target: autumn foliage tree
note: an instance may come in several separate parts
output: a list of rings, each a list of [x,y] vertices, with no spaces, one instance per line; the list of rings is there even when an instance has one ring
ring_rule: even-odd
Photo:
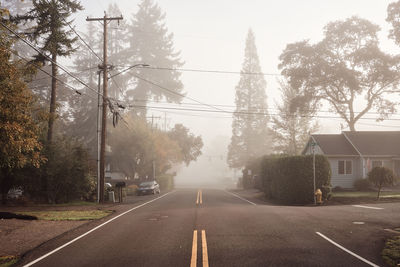
[[[378,119],[383,120],[396,111],[396,104],[391,97],[396,91],[395,89],[399,82],[399,58],[385,53],[379,47],[378,36],[379,26],[358,17],[352,17],[345,20],[335,21],[327,24],[324,29],[324,37],[322,41],[316,44],[311,44],[307,41],[288,44],[280,57],[281,62],[279,67],[291,86],[299,91],[299,95],[294,101],[300,107],[309,101],[317,99],[328,103],[332,110],[338,114],[346,123],[351,131],[355,131],[356,123],[370,111],[375,109],[380,115]]]
[[[110,141],[112,164],[127,176],[132,178],[136,173],[140,177],[152,177],[153,160],[155,161],[156,173],[156,177],[165,173],[175,164],[184,163],[188,165],[191,161],[195,161],[201,154],[203,143],[201,137],[193,135],[187,128],[178,123],[170,132],[164,132],[157,129],[151,129],[151,126],[139,116],[129,113],[123,118],[128,125],[127,127],[120,125],[112,129],[110,136]]]
[[[25,73],[18,62],[12,62],[10,59],[11,56],[10,49],[12,42],[6,33],[0,31],[0,185],[2,197],[2,202],[5,204],[8,190],[14,185],[14,177],[13,173],[17,170],[30,165],[37,167],[44,161],[40,153],[42,146],[38,139],[38,129],[32,117],[32,110],[33,100],[30,92],[27,88],[24,78]]]

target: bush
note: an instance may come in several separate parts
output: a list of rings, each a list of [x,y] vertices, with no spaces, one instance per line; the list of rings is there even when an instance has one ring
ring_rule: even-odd
[[[262,163],[261,178],[264,191],[267,197],[286,204],[302,204],[313,203],[314,199],[313,184],[313,156],[291,156],[289,157],[274,157],[276,158],[267,157],[263,158]],[[315,157],[316,165],[316,188],[320,188],[323,192],[323,197],[325,200],[330,192],[330,187],[331,169],[328,161],[324,156],[318,155]]]
[[[260,176],[261,170],[261,165],[263,158],[264,157],[262,157],[251,161],[247,163],[246,167],[242,170],[243,175],[242,178],[241,177],[243,189],[257,188],[257,189],[261,190],[263,189],[262,184],[262,180]]]
[[[27,168],[23,169],[17,173],[19,183],[23,186],[24,191],[32,200],[51,203],[63,203],[78,200],[92,200],[95,198],[96,186],[96,177],[91,174],[91,167],[89,163],[89,157],[86,149],[77,143],[70,139],[56,139],[51,146],[45,146],[44,154],[48,160],[46,163],[42,164],[40,168]]]
[[[353,185],[356,190],[359,191],[365,191],[370,189],[371,185],[370,181],[367,179],[359,179],[355,180]]]
[[[395,179],[393,173],[393,171],[387,168],[383,167],[375,167],[369,172],[368,176],[368,180],[376,186],[378,187],[378,195],[377,197],[379,200],[381,188],[384,186],[389,186],[394,185]]]
[[[137,192],[138,186],[136,184],[132,184],[132,185],[127,186],[125,192],[126,190],[126,194],[129,196],[136,195],[136,190]]]
[[[162,174],[164,175],[159,175],[156,179],[159,184],[160,188],[160,190],[172,190],[174,187],[174,175],[170,174]]]
[[[400,236],[397,236],[392,239],[387,240],[385,244],[385,247],[382,252],[382,256],[384,260],[388,266],[399,266],[400,262]]]

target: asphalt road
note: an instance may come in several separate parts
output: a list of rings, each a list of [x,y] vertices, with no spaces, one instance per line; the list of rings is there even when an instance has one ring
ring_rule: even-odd
[[[49,266],[197,266],[351,266],[384,266],[380,254],[385,238],[393,234],[386,230],[400,227],[400,203],[392,203],[369,205],[364,207],[346,206],[298,207],[268,205],[260,201],[242,198],[224,190],[201,189],[180,189],[160,196],[144,196],[142,201],[127,206],[127,212],[119,215],[111,221],[106,220],[90,224],[66,235],[49,242],[25,256],[20,265]]]

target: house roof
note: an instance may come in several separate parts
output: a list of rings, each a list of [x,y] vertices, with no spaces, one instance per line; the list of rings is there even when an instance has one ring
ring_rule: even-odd
[[[359,154],[350,143],[343,134],[317,134],[311,136],[314,138],[318,145],[320,147],[324,154],[329,155],[349,155],[353,156],[355,155],[359,155]]]
[[[361,131],[357,132],[343,132],[342,135],[344,134],[363,156],[365,155],[384,156],[391,156],[400,155],[400,131]]]

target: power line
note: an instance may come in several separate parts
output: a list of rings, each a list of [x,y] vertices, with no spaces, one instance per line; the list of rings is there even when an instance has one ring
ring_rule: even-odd
[[[203,104],[193,103],[184,102],[176,103],[172,103],[165,101],[156,101],[140,99],[134,99],[133,102],[148,102],[156,104],[165,104],[178,106],[182,107],[189,106],[203,106]],[[276,108],[251,108],[246,111],[266,110],[276,111],[280,110]],[[209,104],[218,107],[236,108],[236,106],[235,105],[217,104]],[[317,110],[316,113],[332,113],[332,111],[326,110]],[[365,113],[368,114],[382,114],[378,112],[373,112],[372,111]],[[355,114],[362,113],[359,111],[354,111]],[[303,112],[311,112],[311,110],[306,110]],[[347,111],[346,114],[347,114],[351,113]],[[397,114],[393,114],[391,115],[395,115]],[[297,114],[292,114],[295,115]]]
[[[54,64],[62,70],[81,84],[83,85],[97,94],[103,97],[104,98],[103,94],[92,88],[84,82],[79,78],[74,75],[64,67],[58,63],[52,60],[50,57],[46,55],[41,51],[29,42],[23,38],[17,33],[13,30],[11,29],[1,21],[0,20],[0,24],[5,28],[12,33],[18,38],[41,55],[42,55],[49,61],[53,64]]]
[[[197,100],[193,98],[189,97],[185,95],[174,91],[170,89],[160,85],[152,81],[146,79],[137,75],[133,74],[133,76],[140,80],[144,81],[155,86],[167,91],[172,94],[178,95],[178,96],[189,99],[202,105],[210,107],[216,110],[222,111],[225,112],[225,110],[219,108],[214,106]]]
[[[168,110],[175,110],[184,111],[195,112],[216,113],[223,113],[230,114],[235,115],[233,114],[248,115],[271,116],[276,116],[281,114],[276,113],[258,112],[236,111],[215,110],[201,109],[188,108],[166,107],[145,106],[137,105],[133,105],[135,104],[127,106],[130,108],[147,108],[151,109]],[[320,118],[331,119],[344,119],[341,117],[337,116],[333,116],[311,115],[299,115],[295,114],[293,115],[286,115],[289,117],[299,116],[300,117]],[[377,120],[377,118],[366,117],[363,117],[359,119],[362,120]],[[400,118],[397,119],[393,118],[389,118],[385,120],[398,121],[400,121]]]
[[[44,73],[50,77],[54,78],[58,81],[60,82],[68,88],[72,90],[76,93],[80,95],[85,95],[95,100],[97,99],[93,97],[78,90],[65,82],[57,77],[54,76],[50,73],[44,70],[39,66],[35,64],[34,63],[34,67],[38,70]],[[17,53],[8,49],[7,50],[15,55],[27,63],[29,63],[31,62],[27,59],[21,56]]]
[[[204,69],[200,69],[180,68],[174,68],[162,67],[152,66],[148,66],[146,67],[139,67],[141,68],[157,70],[175,71],[188,72],[210,73],[225,74],[237,74],[252,75],[271,76],[282,76],[281,74],[277,73],[272,73],[256,72],[252,72],[232,71],[218,70]]]
[[[87,47],[100,61],[101,62],[103,62],[103,60],[90,46],[75,30],[70,24],[70,23],[65,20],[65,19],[63,19],[64,21],[69,27],[77,36]]]

